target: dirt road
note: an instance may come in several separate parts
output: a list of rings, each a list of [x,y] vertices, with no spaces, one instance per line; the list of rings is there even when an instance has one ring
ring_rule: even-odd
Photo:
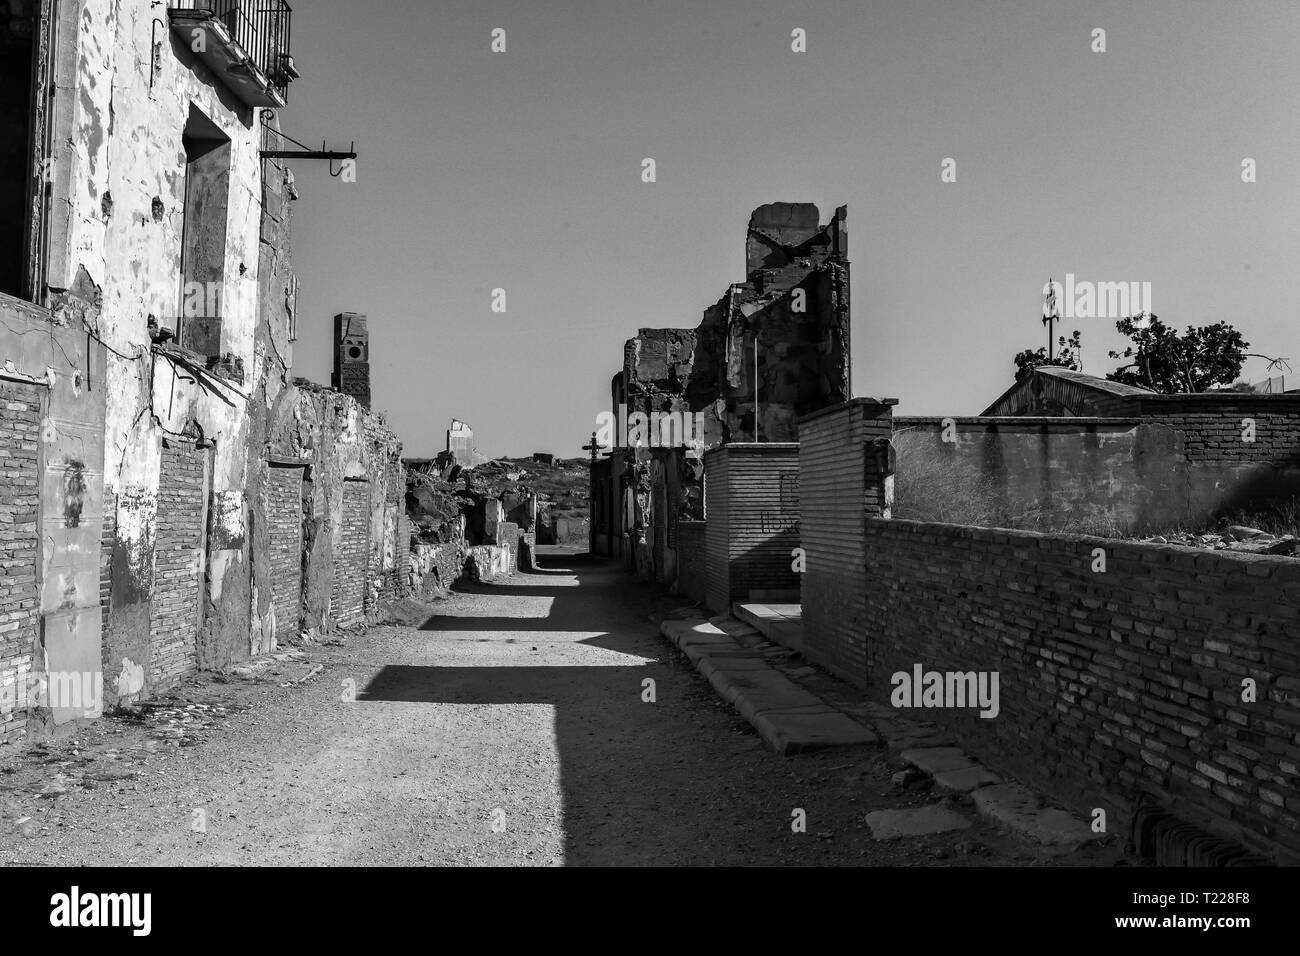
[[[957,835],[887,843],[873,842],[861,819],[870,809],[919,805],[932,797],[892,786],[889,758],[869,749],[777,758],[658,633],[656,620],[674,605],[614,568],[563,555],[550,557],[548,569],[422,607],[405,606],[402,617],[334,646],[308,646],[304,663],[288,662],[260,678],[186,684],[170,709],[150,710],[146,719],[109,717],[0,764],[0,862],[9,864],[190,865],[267,864],[890,864],[983,865],[1032,859],[981,825]],[[308,681],[282,687],[314,662],[324,667]],[[791,832],[796,809],[806,813],[806,833]]]

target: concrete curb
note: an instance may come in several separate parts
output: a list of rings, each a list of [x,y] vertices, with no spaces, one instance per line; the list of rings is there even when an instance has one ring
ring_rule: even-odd
[[[768,663],[760,651],[743,646],[735,638],[758,635],[754,629],[728,618],[668,619],[661,624],[661,633],[682,651],[723,700],[729,702],[750,723],[773,751],[781,755],[831,747],[877,745],[880,738],[868,727],[795,684]]]

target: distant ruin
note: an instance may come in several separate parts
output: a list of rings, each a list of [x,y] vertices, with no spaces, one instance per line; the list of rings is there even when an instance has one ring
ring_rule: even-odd
[[[611,410],[600,417],[595,442],[607,456],[592,462],[592,543],[596,553],[627,557],[643,577],[671,583],[677,576],[677,526],[703,519],[703,452],[728,443],[797,441],[798,418],[851,397],[849,278],[847,207],[839,206],[824,225],[815,203],[775,203],[760,206],[752,212],[746,231],[746,281],[732,284],[720,300],[706,309],[697,328],[644,328],[625,344],[623,367],[611,380]],[[679,423],[675,429],[654,426],[665,419]],[[670,440],[674,431],[684,439]]]

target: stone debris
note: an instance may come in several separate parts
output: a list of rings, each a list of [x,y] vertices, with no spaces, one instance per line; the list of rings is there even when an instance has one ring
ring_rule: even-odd
[[[1277,536],[1257,529],[1234,525],[1215,533],[1174,532],[1140,539],[1143,543],[1156,544],[1171,544],[1196,548],[1262,554],[1290,556],[1295,555],[1300,543],[1294,535],[1288,534]]]

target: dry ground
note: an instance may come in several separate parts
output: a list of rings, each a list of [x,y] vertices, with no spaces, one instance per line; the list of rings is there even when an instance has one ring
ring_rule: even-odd
[[[393,620],[335,646],[305,646],[306,663],[285,662],[255,678],[201,679],[140,717],[109,717],[0,762],[0,863],[21,865],[442,864],[866,864],[979,865],[1041,862],[982,823],[963,833],[892,843],[874,843],[862,820],[870,809],[919,805],[934,797],[890,785],[896,763],[876,750],[835,751],[777,758],[658,633],[657,619],[679,604],[631,581],[621,569],[558,553],[545,559],[550,568],[424,606],[404,603]],[[791,832],[792,810],[806,811],[807,833]],[[324,668],[305,681],[281,687],[316,663]],[[654,680],[655,703],[642,701],[645,678]]]

